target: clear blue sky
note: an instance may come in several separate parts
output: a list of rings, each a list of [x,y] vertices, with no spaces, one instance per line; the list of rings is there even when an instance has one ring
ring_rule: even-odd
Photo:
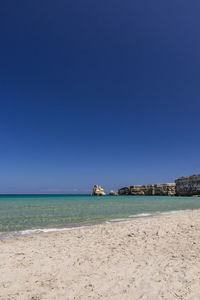
[[[88,193],[94,184],[102,184],[106,190],[119,188],[126,185],[165,182],[170,182],[179,176],[200,173],[200,20],[199,16],[200,4],[199,0],[190,1],[186,0],[150,1],[105,0],[100,1],[88,0],[61,0],[19,1],[0,1],[0,193]]]

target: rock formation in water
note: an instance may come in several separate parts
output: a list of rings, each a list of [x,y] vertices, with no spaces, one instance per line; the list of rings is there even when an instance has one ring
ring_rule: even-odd
[[[94,185],[93,190],[93,191],[92,195],[95,196],[105,196],[106,195],[103,188],[99,185],[98,187],[98,185]]]
[[[175,183],[166,183],[162,184],[157,184],[139,185],[135,185],[127,187],[122,188],[118,190],[118,194],[121,195],[149,195],[168,196],[174,196],[175,194]]]
[[[175,180],[176,186],[176,194],[179,196],[191,196],[200,195],[200,175],[191,175],[193,176],[181,177]]]
[[[112,190],[111,189],[109,195],[110,195],[114,196],[118,194],[114,191]]]

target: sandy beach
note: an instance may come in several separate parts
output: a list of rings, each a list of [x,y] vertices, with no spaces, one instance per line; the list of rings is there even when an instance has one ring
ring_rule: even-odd
[[[113,299],[117,300],[144,299],[152,300],[159,299],[200,299],[200,210],[194,210],[150,217],[137,218],[124,221],[69,230],[59,232],[43,233],[4,240],[0,241],[0,300],[17,299],[30,299],[34,300],[45,299],[63,299],[67,300],[78,299]]]

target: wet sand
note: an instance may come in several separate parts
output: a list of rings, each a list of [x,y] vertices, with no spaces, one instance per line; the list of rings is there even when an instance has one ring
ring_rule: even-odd
[[[114,223],[97,225],[57,232],[42,233],[28,236],[0,240],[0,300],[10,299],[21,300],[57,299],[72,300],[99,299],[119,300],[146,299],[150,300],[165,299],[200,299],[200,210],[195,210],[166,215],[162,215],[139,218]]]

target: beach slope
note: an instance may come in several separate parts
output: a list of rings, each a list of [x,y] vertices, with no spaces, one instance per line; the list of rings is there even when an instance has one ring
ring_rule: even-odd
[[[146,299],[150,300],[165,299],[200,299],[200,210],[195,210],[143,218],[136,218],[125,221],[74,229],[58,232],[44,233],[4,240],[0,240],[0,300],[14,299],[18,300],[63,299],[67,300],[104,299],[114,300]]]

